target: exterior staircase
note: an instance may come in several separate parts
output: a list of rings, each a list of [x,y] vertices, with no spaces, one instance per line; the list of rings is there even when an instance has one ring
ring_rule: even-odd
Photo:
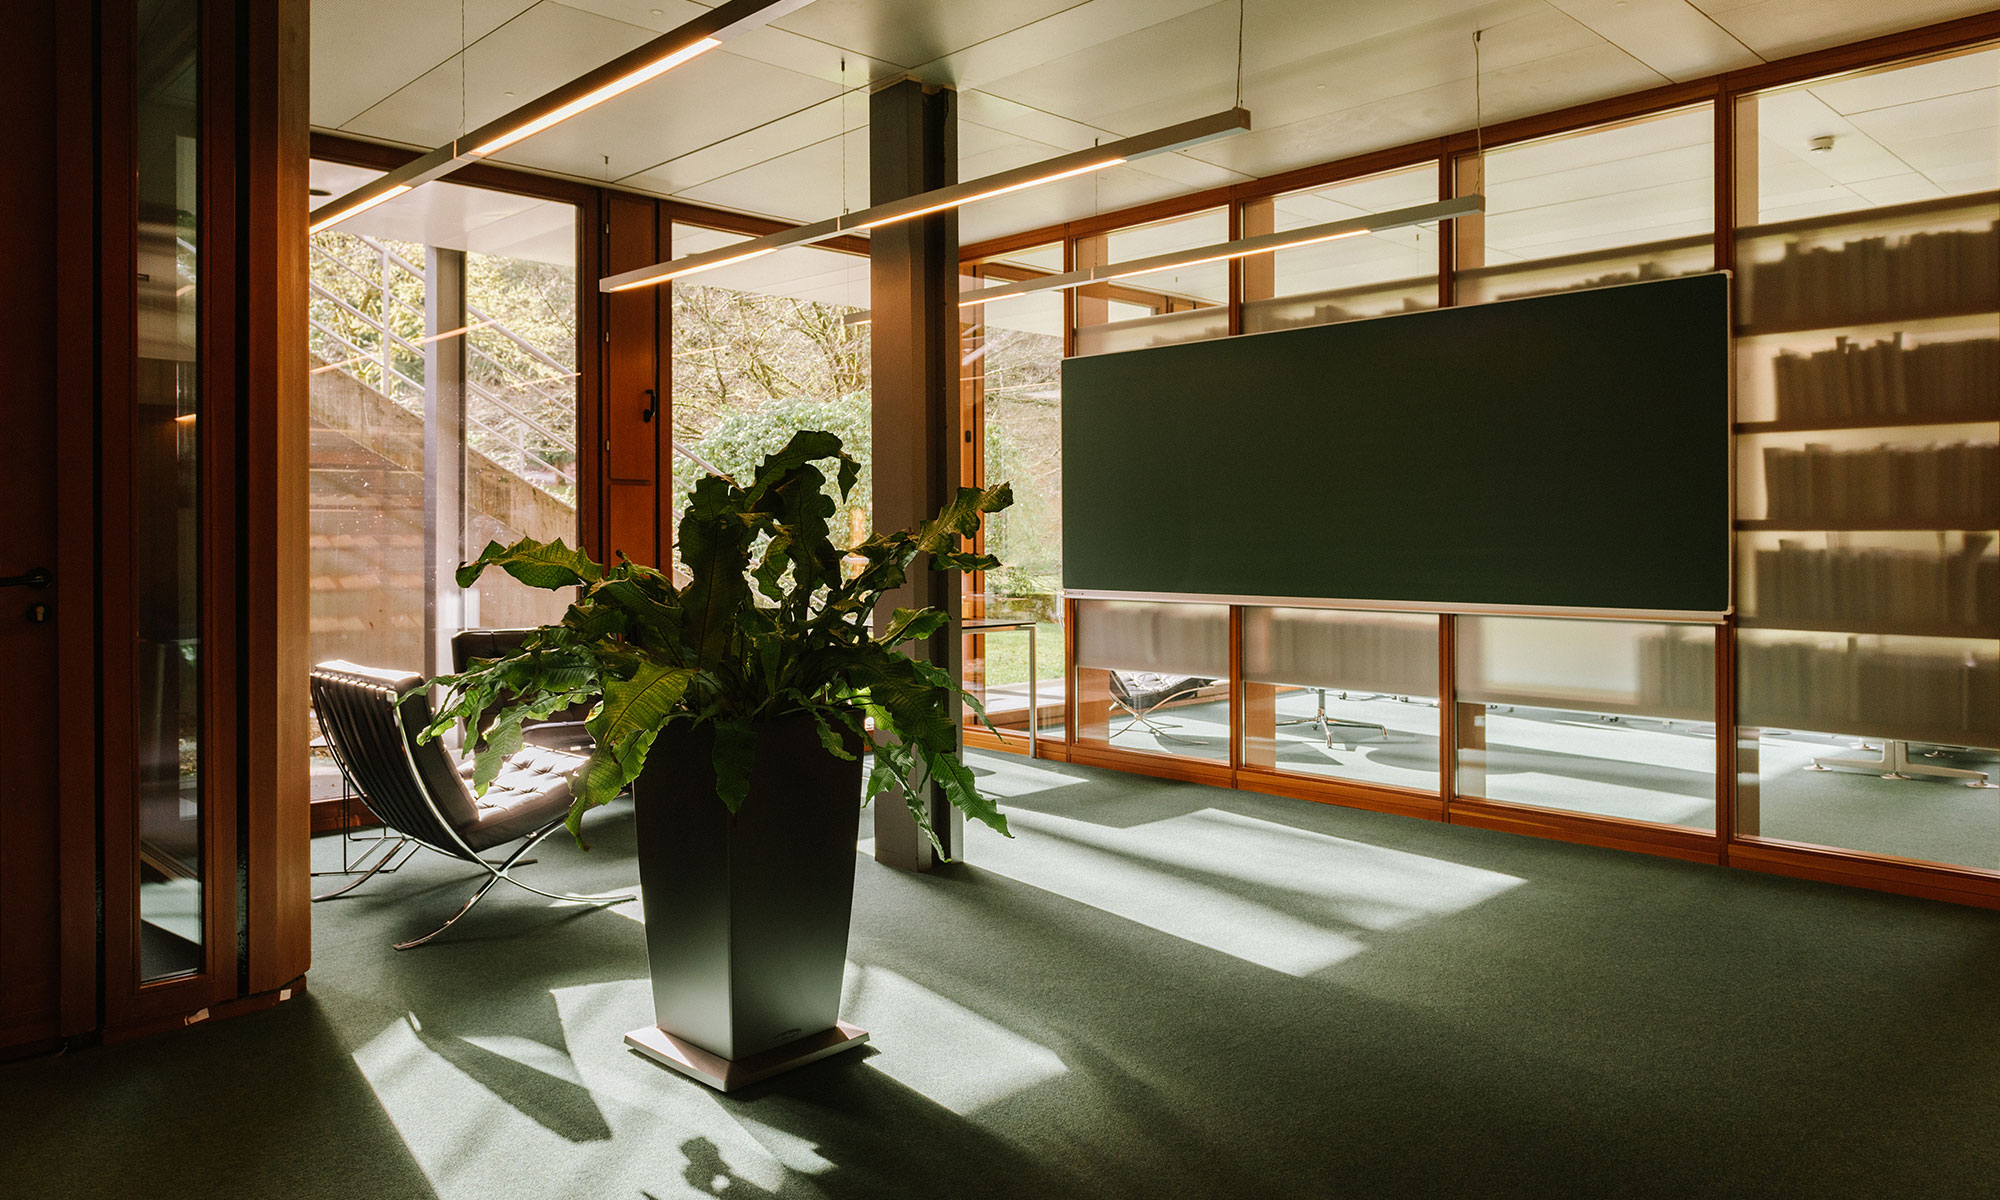
[[[425,602],[423,419],[343,370],[321,370],[311,375],[310,650],[314,662],[335,658],[418,670],[422,668]],[[475,551],[489,540],[510,541],[520,537],[577,539],[576,508],[475,449],[468,452],[468,546]],[[476,599],[468,598],[467,622],[494,627],[539,623],[560,614],[562,600],[500,579],[480,581]]]

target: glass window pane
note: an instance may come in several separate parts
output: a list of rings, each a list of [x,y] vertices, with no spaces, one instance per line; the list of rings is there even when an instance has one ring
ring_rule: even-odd
[[[137,351],[132,531],[136,554],[139,804],[139,968],[142,981],[195,973],[203,964],[202,649],[200,638],[200,488],[199,282],[198,6],[190,0],[162,0],[149,6],[140,24],[136,155],[138,200]]]
[[[1757,94],[1740,101],[1738,373],[1738,834],[1992,870],[2000,869],[2000,812],[1990,787],[2000,776],[2000,345],[1994,330],[2000,303],[2000,49],[1988,47]]]
[[[864,323],[869,297],[868,259],[813,247],[796,247],[706,273],[672,286],[674,487],[676,514],[685,506],[696,480],[712,469],[747,479],[764,456],[782,448],[794,433],[807,429],[833,431],[862,468],[858,484],[843,502],[828,484],[841,506],[834,519],[837,538],[862,539],[870,529],[870,326]],[[671,232],[675,256],[699,253],[747,239],[738,235],[675,223]]]
[[[1251,607],[1243,611],[1244,765],[1437,792],[1439,785],[1438,729],[1439,618],[1426,614]]]
[[[312,236],[309,247],[311,612],[309,650],[314,662],[336,659],[430,675],[451,669],[450,635],[464,628],[517,628],[560,620],[568,595],[529,588],[496,571],[461,590],[451,575],[490,541],[578,539],[577,216],[568,205],[438,182]],[[376,176],[372,171],[316,160],[310,172],[314,188],[338,196]],[[341,796],[339,771],[322,748],[314,759],[314,799]]]
[[[1486,151],[1483,177],[1486,211],[1482,218],[1461,218],[1457,225],[1458,299],[1464,304],[1697,273],[1714,269],[1714,111],[1704,104],[1656,116]],[[1469,157],[1458,164],[1459,193],[1483,190],[1478,161]]]
[[[965,609],[968,622],[1034,623],[1032,644],[1025,628],[1013,628],[967,638],[964,678],[998,729],[1026,731],[1031,690],[1039,736],[1059,741],[1063,735],[1065,649],[1061,626],[1061,384],[1063,297],[1053,290],[1011,298],[967,310],[961,380],[968,409],[977,415],[973,453],[979,456],[983,484],[1010,483],[1015,505],[986,520],[982,548],[1000,559],[1002,568],[982,575]],[[1056,244],[978,266],[980,286],[1060,273],[1062,248]]]
[[[1654,823],[1713,829],[1715,812],[1714,629],[1707,625],[1470,616],[1456,618],[1457,792],[1466,796]]]
[[[1145,273],[1076,289],[1077,355],[1094,354],[1226,336],[1229,263],[1218,261]],[[1180,218],[1119,230],[1077,241],[1077,267],[1123,263],[1228,241],[1228,211],[1218,207]]]
[[[1079,741],[1119,749],[1222,761],[1229,761],[1229,608],[1215,604],[1090,600],[1078,603],[1076,639]]]
[[[1438,232],[1435,224],[1389,230],[1242,259],[1245,332],[1257,332],[1435,308],[1438,296]],[[1429,162],[1398,171],[1295,192],[1245,204],[1244,236],[1286,231],[1436,202],[1438,198],[1438,164]]]

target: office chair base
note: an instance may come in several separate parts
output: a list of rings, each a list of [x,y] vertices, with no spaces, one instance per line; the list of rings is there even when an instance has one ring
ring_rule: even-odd
[[[630,1031],[623,1037],[626,1044],[639,1053],[723,1093],[733,1091],[867,1043],[870,1036],[867,1032],[844,1022],[837,1022],[833,1028],[762,1053],[737,1060],[725,1059],[651,1025]]]
[[[1883,779],[1905,780],[1919,777],[1964,781],[1963,786],[1979,789],[1991,789],[1997,786],[1986,772],[1939,766],[1910,760],[1907,741],[1891,739],[1878,749],[1881,757],[1874,759],[1832,756],[1816,756],[1807,770],[1824,771],[1834,768],[1847,768],[1878,771]],[[1856,749],[1873,750],[1878,748],[1862,742]]]

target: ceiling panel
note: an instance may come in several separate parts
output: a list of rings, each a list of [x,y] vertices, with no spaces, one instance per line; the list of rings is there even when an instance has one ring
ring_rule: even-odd
[[[1668,80],[1691,80],[1761,62],[1762,58],[1687,0],[1548,0],[1553,5],[1600,36],[1617,45]]]
[[[865,97],[836,98],[620,178],[621,185],[672,196],[688,189],[784,155],[802,147],[839,136],[865,122]],[[866,157],[848,164],[849,174],[866,180]]]
[[[917,67],[914,72],[927,81],[967,89],[1028,70],[1048,61],[1055,46],[1072,53],[1096,47],[1142,29],[1215,4],[1215,0],[1096,0],[1067,7],[1031,24],[1027,24]],[[1236,0],[1229,0],[1228,6],[1233,12]]]
[[[367,136],[425,146],[436,146],[505,113],[651,39],[650,31],[545,0],[473,45],[463,54],[429,71],[346,124],[343,128]],[[601,172],[578,172],[584,178],[602,178]]]
[[[1768,60],[1918,27],[1991,10],[1991,0],[1853,0],[1690,0],[1739,41]]]
[[[818,0],[777,23],[775,27],[849,49],[907,68],[932,61],[1074,6],[1080,0],[984,0],[940,3],[936,0]]]
[[[733,137],[760,124],[802,114],[840,95],[839,85],[715,49],[684,64],[663,77],[587,111],[502,153],[500,161],[579,175],[617,180]]]
[[[1396,146],[1474,126],[1476,107],[1470,73],[1466,78],[1384,98],[1308,120],[1212,143],[1189,152],[1193,156],[1262,177],[1348,155]],[[1614,47],[1601,43],[1513,68],[1489,69],[1482,83],[1485,119],[1488,124],[1635,90],[1657,82],[1657,76]]]
[[[337,128],[432,69],[454,58],[465,44],[476,41],[535,4],[537,0],[465,0],[465,4],[410,4],[393,6],[394,37],[383,37],[384,22],[392,17],[392,7],[381,0],[312,0],[310,12],[310,121],[318,127]]]
[[[866,130],[855,130],[844,136],[824,140],[685,190],[680,195],[691,203],[711,205],[735,211],[766,215],[801,223],[827,218],[842,211],[842,144],[849,143],[848,156],[866,155]],[[846,185],[851,192],[865,185],[865,180],[849,177]]]
[[[731,54],[840,84],[855,86],[901,74],[903,68],[836,45],[771,26],[767,26],[728,38],[724,45]],[[703,13],[711,6],[682,0],[562,0],[571,6],[660,33],[672,30]]]

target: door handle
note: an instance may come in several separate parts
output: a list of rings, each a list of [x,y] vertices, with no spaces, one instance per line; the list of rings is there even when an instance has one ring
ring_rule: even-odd
[[[641,413],[642,422],[650,423],[655,419],[658,409],[658,396],[655,389],[647,388],[644,393],[647,398],[646,404]]]
[[[53,580],[53,574],[47,567],[31,568],[26,574],[4,577],[0,577],[0,587],[24,587],[38,589],[49,587]]]

